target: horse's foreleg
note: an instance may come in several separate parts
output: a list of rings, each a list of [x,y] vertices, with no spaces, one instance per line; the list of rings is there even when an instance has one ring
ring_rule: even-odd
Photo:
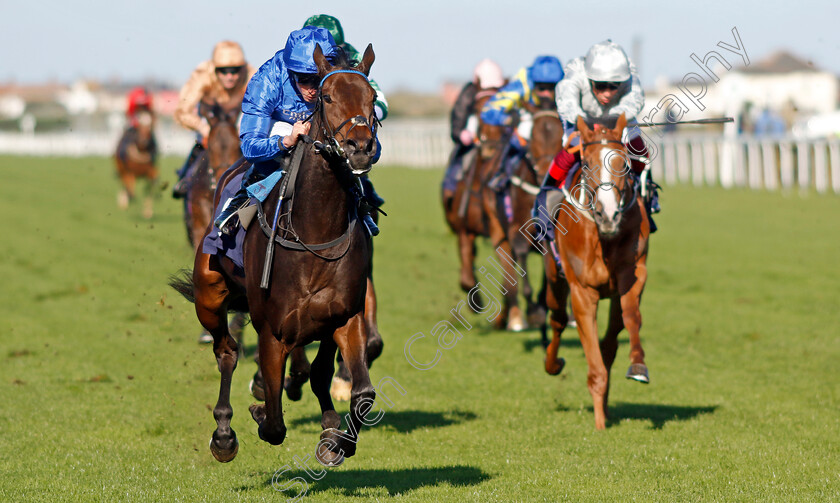
[[[608,325],[604,338],[600,341],[600,347],[604,363],[607,373],[607,385],[604,397],[604,404],[603,406],[606,417],[609,418],[608,401],[610,386],[610,379],[611,368],[615,359],[618,346],[617,336],[624,327],[621,308],[620,299],[617,295],[610,299],[610,309]]]
[[[318,449],[320,459],[322,452],[326,454],[325,449],[345,457],[352,457],[355,453],[359,431],[367,414],[374,405],[375,392],[370,380],[366,357],[366,345],[367,337],[363,314],[360,313],[349,320],[347,324],[336,331],[333,337],[341,352],[351,374],[352,384],[348,432],[340,432],[336,429],[325,429],[321,436],[322,442]]]
[[[515,260],[513,251],[510,242],[507,238],[506,230],[498,219],[490,218],[490,238],[494,245],[498,260],[504,271],[504,276],[500,282],[507,291],[504,295],[505,301],[505,310],[497,320],[497,327],[518,332],[527,328],[520,308],[518,304],[518,280],[521,276],[518,265]]]
[[[588,364],[588,375],[587,381],[589,390],[592,397],[595,416],[596,429],[600,430],[606,428],[606,418],[604,402],[608,381],[608,376],[600,348],[596,317],[599,297],[598,292],[593,289],[571,284],[572,304],[576,319],[578,331]]]
[[[321,425],[323,431],[328,433],[322,433],[322,438],[329,438],[333,431],[338,431],[341,426],[341,418],[336,412],[331,398],[330,381],[334,370],[333,361],[337,348],[336,342],[329,337],[321,340],[318,352],[311,366],[311,377],[310,381],[312,390],[319,402],[322,414]],[[320,463],[326,466],[338,466],[343,462],[344,456],[340,451],[329,450],[328,446],[324,448],[319,447],[316,451],[316,456]]]
[[[265,389],[265,403],[251,405],[250,410],[253,418],[259,425],[258,432],[261,439],[273,445],[279,445],[284,441],[287,430],[283,420],[282,403],[283,386],[286,360],[291,350],[287,345],[280,342],[267,323],[263,323],[257,328],[260,359],[260,367],[263,376]]]
[[[238,442],[235,432],[229,425],[233,413],[229,398],[232,376],[238,361],[238,344],[228,331],[226,310],[228,289],[223,276],[211,268],[209,255],[199,254],[196,259],[193,277],[196,313],[201,324],[213,335],[214,351],[221,377],[219,396],[213,412],[217,425],[210,442],[210,448],[213,455],[219,462],[227,462],[232,460],[238,452]]]
[[[649,375],[644,359],[645,354],[641,344],[640,333],[642,322],[640,310],[640,301],[646,278],[646,268],[644,263],[637,263],[635,268],[634,275],[625,275],[629,278],[632,277],[633,281],[632,285],[624,285],[619,280],[619,292],[626,292],[621,295],[621,310],[623,323],[629,334],[631,364],[625,377],[644,383],[649,383]]]
[[[463,291],[467,292],[477,285],[474,272],[475,246],[475,236],[462,229],[458,233],[459,254],[461,267],[460,278],[460,285]]]

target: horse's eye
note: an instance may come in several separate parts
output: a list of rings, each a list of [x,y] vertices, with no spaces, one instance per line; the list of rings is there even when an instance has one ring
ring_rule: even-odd
[[[332,103],[332,99],[331,98],[328,94],[324,94],[323,96],[322,94],[322,99],[327,103]]]

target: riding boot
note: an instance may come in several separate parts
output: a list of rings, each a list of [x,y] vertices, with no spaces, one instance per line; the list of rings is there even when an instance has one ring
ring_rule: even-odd
[[[187,175],[199,154],[204,149],[200,143],[196,143],[191,150],[185,163],[176,173],[179,179],[173,187],[172,194],[173,198],[178,199],[186,196],[189,188],[189,178]]]
[[[647,196],[644,200],[647,211],[651,234],[657,231],[657,227],[651,215],[661,212],[661,208],[659,204],[658,189],[662,188],[648,176],[646,183],[646,188]]]
[[[248,205],[250,198],[246,190],[248,186],[264,178],[253,165],[243,176],[241,186],[234,196],[227,200],[218,215],[214,221],[214,225],[223,233],[227,235],[233,235],[238,225],[237,212]]]

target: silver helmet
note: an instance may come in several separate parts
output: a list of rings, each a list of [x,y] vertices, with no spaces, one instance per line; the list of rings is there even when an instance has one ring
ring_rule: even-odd
[[[623,82],[627,80],[631,77],[629,60],[623,49],[617,44],[608,39],[592,46],[585,57],[584,66],[588,79],[599,82]]]

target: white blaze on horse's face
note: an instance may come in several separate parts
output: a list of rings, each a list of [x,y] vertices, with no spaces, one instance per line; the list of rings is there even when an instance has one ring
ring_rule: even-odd
[[[614,172],[611,168],[610,163],[617,158],[621,158],[621,153],[612,149],[602,148],[600,152],[601,156],[601,169],[599,174],[601,184],[598,191],[598,200],[601,204],[601,209],[602,213],[606,219],[610,220],[614,219],[619,207],[619,192],[614,184],[611,180]]]

